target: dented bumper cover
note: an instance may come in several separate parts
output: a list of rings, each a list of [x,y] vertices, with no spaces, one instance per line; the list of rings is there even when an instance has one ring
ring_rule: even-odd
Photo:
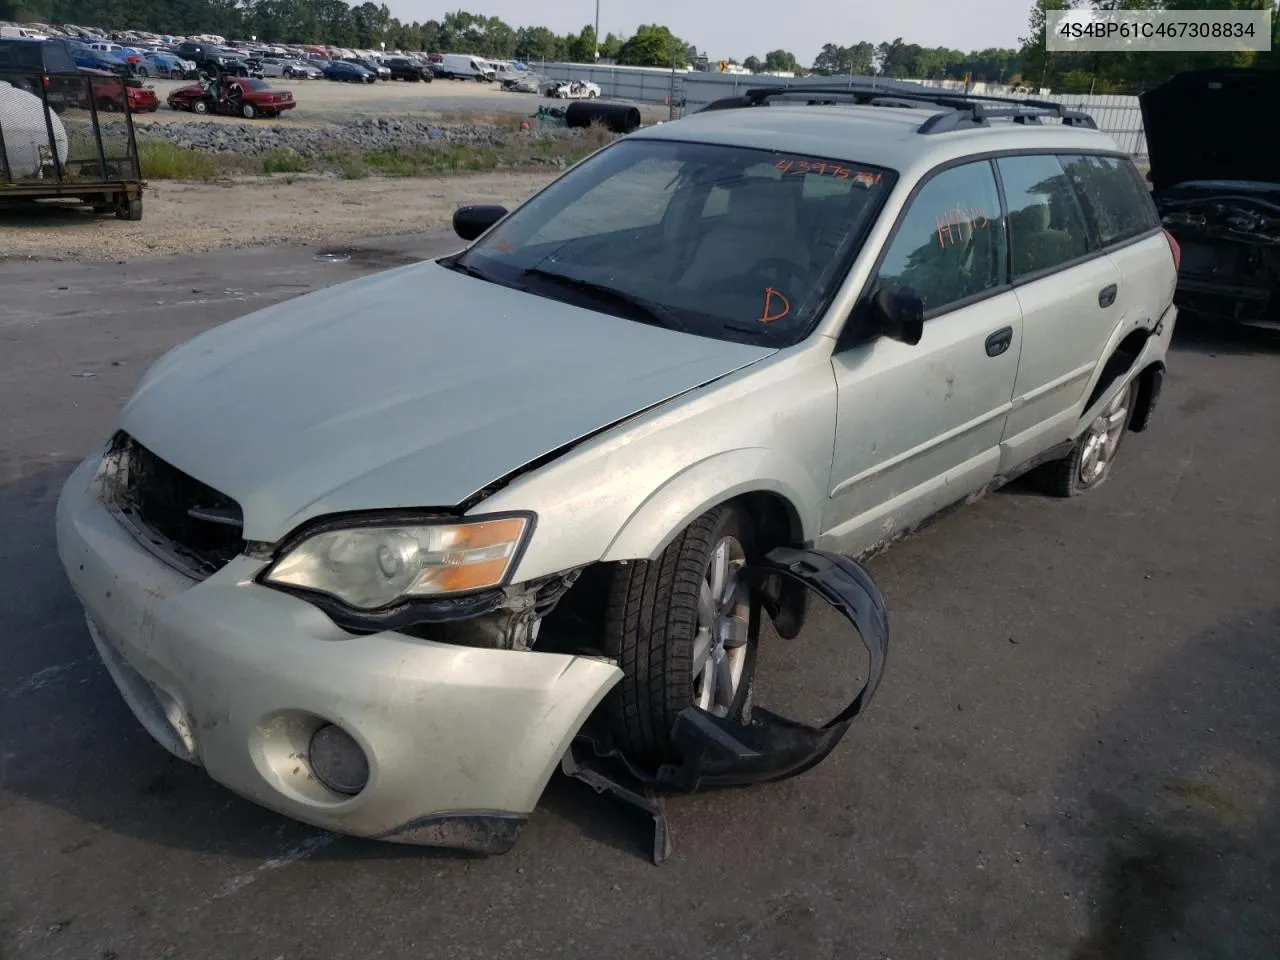
[[[148,732],[174,755],[201,766],[218,782],[264,807],[335,832],[394,841],[500,853],[514,842],[571,740],[622,672],[607,660],[548,653],[470,648],[434,643],[391,632],[352,637],[307,602],[253,583],[262,563],[242,556],[203,582],[189,579],[142,547],[103,505],[96,477],[98,458],[89,459],[70,477],[57,507],[57,542],[61,559],[86,613],[97,649],[129,706]],[[337,724],[354,738],[368,758],[368,786],[351,797],[330,791],[313,774],[308,761],[310,737],[324,723]]]
[[[883,601],[867,573],[849,559],[815,551],[776,549],[763,564],[744,571],[755,589],[751,640],[756,643],[765,610],[788,636],[798,626],[796,596],[815,595],[845,615],[870,653],[869,679],[847,709],[823,727],[809,727],[757,707],[746,724],[688,708],[672,730],[683,763],[649,772],[633,768],[597,729],[595,708],[623,674],[607,659],[546,652],[454,646],[391,632],[353,636],[305,600],[256,584],[263,562],[242,555],[205,580],[194,580],[143,547],[103,502],[98,456],[85,461],[67,481],[57,508],[58,553],[85,613],[98,652],[131,710],[150,734],[175,756],[203,767],[214,780],[264,807],[336,833],[498,854],[513,845],[556,767],[650,808],[660,829],[656,855],[663,860],[668,846],[659,795],[797,776],[827,757],[870,699],[883,672],[888,634]],[[353,796],[333,791],[316,775],[310,758],[314,733],[331,723],[351,736],[368,762],[368,783]],[[611,760],[624,772],[621,778],[605,771]]]

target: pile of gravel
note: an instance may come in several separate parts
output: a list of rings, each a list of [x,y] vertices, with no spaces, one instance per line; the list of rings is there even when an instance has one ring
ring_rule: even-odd
[[[507,145],[525,139],[533,146],[538,141],[580,139],[585,131],[531,121],[531,130],[518,133],[483,124],[438,123],[419,119],[364,119],[313,127],[301,127],[250,121],[242,123],[196,122],[163,123],[134,118],[138,139],[165,141],[181,147],[212,152],[227,152],[245,156],[256,156],[281,149],[292,150],[307,158],[325,155],[337,149],[374,150],[425,144],[483,146]]]

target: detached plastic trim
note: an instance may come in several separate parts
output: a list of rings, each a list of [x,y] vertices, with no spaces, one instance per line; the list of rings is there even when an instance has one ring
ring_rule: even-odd
[[[705,788],[731,787],[779,781],[801,775],[825,760],[842,740],[855,719],[867,709],[885,670],[889,637],[887,612],[881,593],[864,567],[846,557],[824,551],[776,548],[760,564],[749,567],[741,573],[752,587],[751,643],[758,643],[764,598],[778,595],[779,580],[791,580],[815,594],[847,618],[869,655],[868,678],[850,703],[835,718],[816,728],[755,707],[746,722],[715,716],[693,705],[680,712],[673,726],[672,737],[682,761],[650,771],[638,767],[619,749],[605,724],[588,721],[561,762],[564,773],[587,783],[599,793],[608,792],[650,814],[654,824],[653,860],[660,865],[670,856],[671,844],[665,816],[663,794],[690,794]]]

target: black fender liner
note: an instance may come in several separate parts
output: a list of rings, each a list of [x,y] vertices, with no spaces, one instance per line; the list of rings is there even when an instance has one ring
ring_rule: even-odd
[[[870,702],[884,673],[888,646],[888,619],[883,597],[865,568],[847,557],[823,551],[779,547],[770,552],[762,563],[746,568],[742,574],[752,589],[751,641],[758,642],[763,598],[778,595],[780,583],[797,583],[829,604],[847,619],[869,654],[868,677],[851,702],[833,719],[815,728],[759,707],[753,709],[747,721],[718,717],[693,705],[680,712],[671,731],[681,762],[650,770],[639,768],[617,747],[604,724],[588,721],[561,763],[565,773],[643,809],[653,817],[655,829],[654,862],[663,863],[671,853],[662,795],[780,781],[800,775],[826,760]]]

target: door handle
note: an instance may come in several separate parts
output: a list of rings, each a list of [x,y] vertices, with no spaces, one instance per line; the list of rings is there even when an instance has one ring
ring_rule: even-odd
[[[988,336],[985,342],[986,353],[990,357],[997,357],[1008,351],[1013,339],[1013,327],[1005,327]]]
[[[1099,305],[1103,308],[1107,308],[1111,306],[1115,303],[1118,292],[1118,288],[1116,284],[1111,284],[1104,288],[1099,292],[1098,299]]]

